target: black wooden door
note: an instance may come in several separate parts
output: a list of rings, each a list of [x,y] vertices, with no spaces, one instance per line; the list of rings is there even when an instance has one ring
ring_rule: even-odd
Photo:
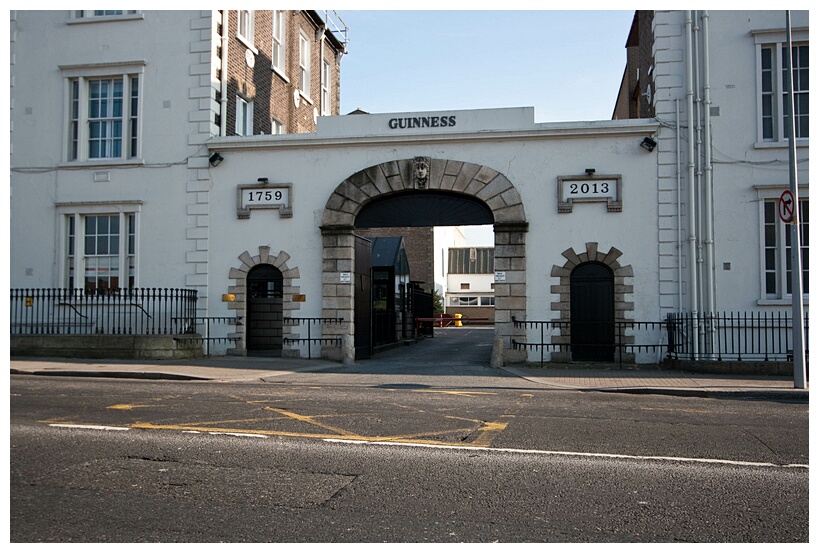
[[[247,345],[248,355],[265,356],[280,356],[282,351],[283,325],[283,277],[281,271],[271,265],[258,265],[249,271],[247,278]]]
[[[353,276],[354,284],[354,338],[355,360],[368,359],[372,356],[371,271],[372,259],[372,241],[355,235],[355,267]]]
[[[595,361],[606,362],[614,360],[614,281],[612,272],[605,264],[589,262],[577,266],[571,273],[570,298],[571,308],[571,343],[572,359],[576,361]]]

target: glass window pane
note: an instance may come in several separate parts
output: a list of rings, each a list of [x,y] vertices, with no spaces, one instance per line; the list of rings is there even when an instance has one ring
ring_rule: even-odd
[[[776,243],[776,230],[775,226],[771,225],[766,225],[764,230],[765,240],[765,246],[774,246]]]
[[[762,48],[761,52],[762,68],[763,70],[772,68],[772,48]]]
[[[766,273],[766,294],[774,295],[777,293],[776,286],[776,273]]]
[[[765,254],[765,267],[770,270],[774,270],[776,266],[776,250],[772,249],[766,249]]]

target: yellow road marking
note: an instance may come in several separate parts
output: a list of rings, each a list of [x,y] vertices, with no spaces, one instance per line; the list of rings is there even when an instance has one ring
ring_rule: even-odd
[[[507,427],[508,423],[502,422],[487,422],[477,431],[480,435],[469,445],[477,447],[489,447],[494,439]]]
[[[327,439],[331,438],[343,440],[369,442],[390,442],[409,443],[429,445],[442,445],[458,447],[488,448],[494,438],[506,427],[506,423],[487,423],[479,430],[480,434],[477,439],[471,442],[450,442],[438,440],[422,439],[413,439],[412,435],[398,436],[376,436],[372,437],[362,436],[352,433],[346,433],[336,436],[325,434],[279,431],[271,430],[252,430],[237,428],[203,427],[192,425],[161,425],[144,422],[138,422],[127,427],[131,428],[149,430],[177,430],[191,432],[230,434],[241,434],[267,436],[278,436],[302,438]],[[461,429],[458,431],[467,431],[470,429]],[[427,436],[432,432],[426,432]]]
[[[441,394],[452,395],[466,396],[468,397],[480,395],[497,395],[496,393],[490,392],[464,391],[458,391],[436,390],[412,390],[412,392],[419,393]]]
[[[292,419],[337,433],[338,435],[345,436],[351,436],[352,434],[342,429],[321,423],[317,421],[311,416],[302,415],[278,408],[272,407],[265,407],[264,409],[278,413]]]

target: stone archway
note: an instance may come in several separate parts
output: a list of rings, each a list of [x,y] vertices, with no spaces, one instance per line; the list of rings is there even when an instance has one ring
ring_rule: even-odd
[[[580,265],[595,262],[607,266],[614,275],[614,321],[632,321],[625,314],[634,310],[634,301],[629,301],[634,291],[632,281],[634,274],[631,265],[621,265],[618,259],[623,255],[621,251],[614,247],[610,248],[608,252],[599,252],[597,242],[587,242],[585,246],[585,251],[577,252],[572,247],[561,253],[566,260],[562,266],[553,265],[551,276],[559,279],[559,283],[552,286],[552,293],[559,294],[559,301],[552,303],[552,309],[560,313],[559,321],[566,323],[571,323],[571,279],[572,271]],[[552,353],[552,359],[556,361],[571,361],[571,353],[569,345],[571,340],[570,327],[566,325],[560,325],[560,336],[552,336],[552,343],[561,344],[567,350]],[[634,343],[634,336],[625,335],[621,337],[624,344],[629,345]],[[633,362],[633,354],[624,354],[624,360]]]
[[[515,329],[511,319],[526,320],[526,274],[525,239],[529,228],[519,193],[504,175],[490,167],[459,161],[416,157],[408,159],[390,161],[369,167],[352,175],[338,185],[326,203],[321,226],[323,241],[323,317],[329,319],[343,319],[344,323],[325,328],[325,337],[338,337],[342,346],[322,348],[322,357],[348,362],[354,361],[353,318],[354,308],[353,287],[348,278],[354,270],[354,233],[356,217],[363,207],[371,201],[395,194],[413,191],[422,194],[426,191],[440,191],[460,194],[480,200],[491,210],[494,220],[495,244],[495,270],[505,273],[505,281],[495,283],[495,338],[492,357],[493,366],[525,360],[525,352],[512,349],[512,338],[522,338],[522,330]]]
[[[234,301],[228,302],[227,308],[235,311],[237,321],[236,326],[236,332],[228,337],[235,339],[235,348],[227,350],[228,355],[247,355],[246,342],[246,331],[244,323],[247,317],[247,277],[252,268],[262,265],[270,265],[281,271],[283,296],[282,309],[283,320],[282,331],[283,339],[299,338],[294,333],[294,326],[288,323],[288,318],[295,317],[295,312],[301,308],[301,303],[287,300],[300,292],[300,287],[296,283],[299,276],[299,267],[290,268],[287,263],[291,256],[282,250],[278,255],[270,255],[270,246],[259,246],[259,255],[252,256],[247,250],[237,257],[242,263],[237,267],[231,267],[228,277],[233,280],[233,284],[228,288],[228,292],[234,295]],[[282,357],[299,357],[299,349],[289,348],[285,345],[282,350]]]

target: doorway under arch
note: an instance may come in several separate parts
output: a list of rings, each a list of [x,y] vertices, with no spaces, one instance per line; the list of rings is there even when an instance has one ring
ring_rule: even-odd
[[[495,366],[525,360],[525,351],[512,349],[512,338],[522,338],[523,330],[514,328],[513,319],[526,320],[526,275],[525,240],[528,228],[520,195],[512,184],[503,174],[489,167],[453,160],[419,157],[390,161],[369,167],[350,176],[335,189],[326,203],[321,228],[323,240],[323,318],[344,320],[343,324],[324,329],[327,337],[338,337],[342,347],[323,347],[322,357],[349,362],[354,361],[355,298],[350,276],[355,266],[355,227],[370,218],[381,220],[393,210],[392,222],[402,219],[404,223],[383,226],[419,226],[493,223],[495,235],[495,271],[503,274],[503,280],[495,283],[495,336],[491,364]],[[444,211],[466,214],[465,219],[446,218]],[[450,208],[442,211],[445,202]]]
[[[283,276],[281,271],[273,265],[265,264],[258,264],[247,273],[247,343],[248,355],[267,356],[280,356],[282,351],[283,337]]]
[[[572,270],[570,278],[571,318],[571,352],[573,361],[609,362],[614,360],[614,274],[607,265],[597,262],[586,262],[579,265]]]

